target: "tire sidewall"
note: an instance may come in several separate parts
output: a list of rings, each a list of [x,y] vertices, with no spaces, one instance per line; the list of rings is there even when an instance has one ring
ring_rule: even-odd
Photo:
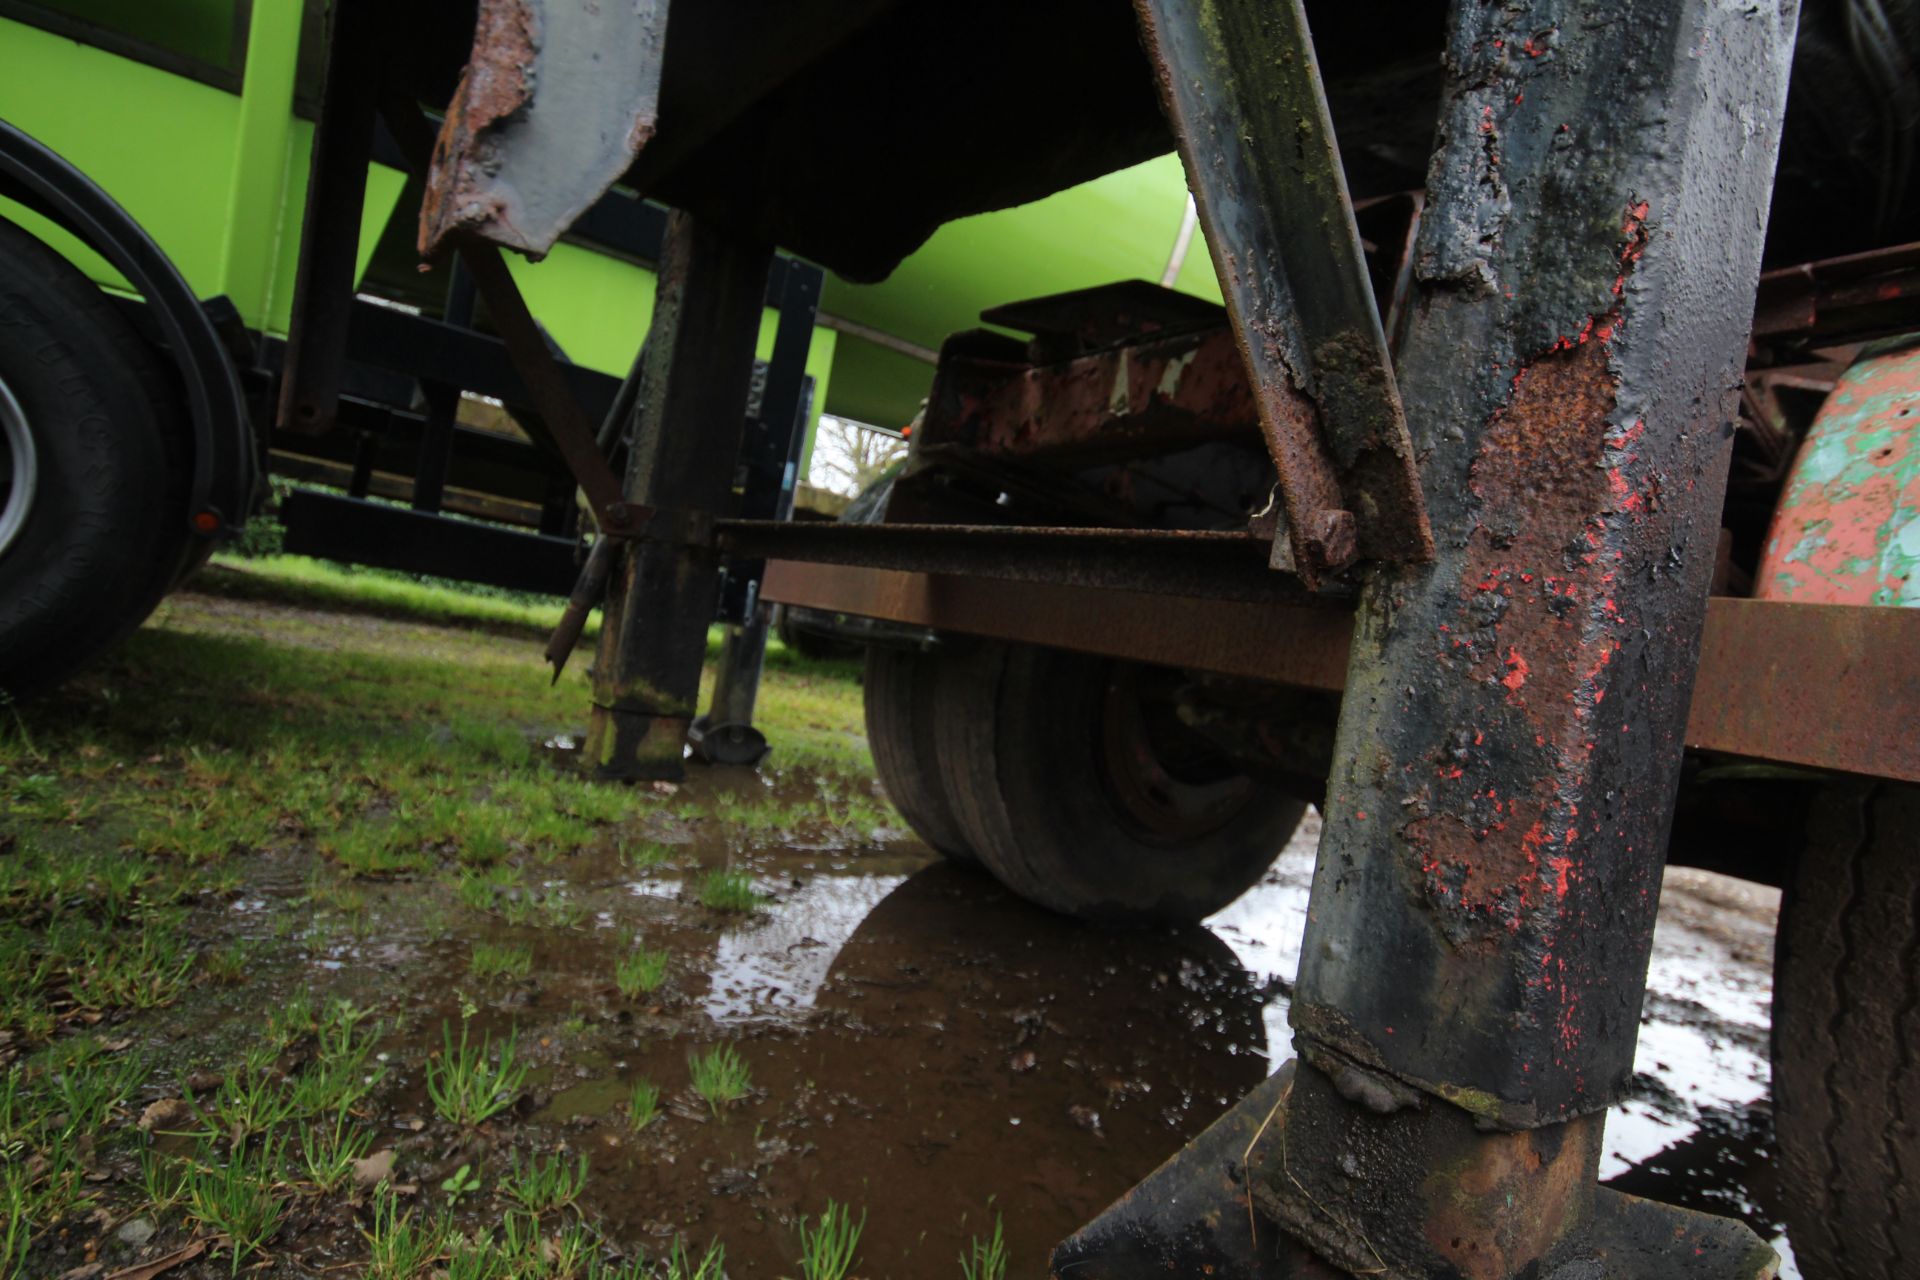
[[[63,262],[35,261],[8,237],[0,238],[0,375],[20,405],[37,454],[37,493],[19,536],[0,558],[0,687],[23,695],[138,623],[157,598],[156,578],[172,573],[180,539],[169,527],[173,483],[151,368],[139,368],[128,344],[142,341],[91,285]]]

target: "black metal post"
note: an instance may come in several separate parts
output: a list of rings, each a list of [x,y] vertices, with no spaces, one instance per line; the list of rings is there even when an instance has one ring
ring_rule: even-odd
[[[318,434],[332,427],[346,364],[347,329],[353,306],[361,217],[381,83],[380,42],[375,6],[367,0],[336,0],[329,15],[327,63],[320,111],[315,128],[300,252],[277,416],[277,429],[298,433]]]
[[[416,459],[412,505],[415,510],[437,513],[443,507],[446,482],[450,469],[454,433],[460,401],[460,388],[447,383],[423,380],[420,387],[428,407]],[[473,278],[457,255],[450,260],[443,322],[462,330],[471,329],[474,317],[476,292]]]
[[[1771,1274],[1772,1252],[1740,1224],[1610,1193],[1595,1185],[1605,1111],[1628,1087],[1758,270],[1796,17],[1794,0],[1732,6],[1655,0],[1625,8],[1592,0],[1534,0],[1516,5],[1455,4],[1439,137],[1416,262],[1415,306],[1397,371],[1437,549],[1433,563],[1376,566],[1363,589],[1292,1018],[1301,1062],[1245,1178],[1254,1204],[1283,1226],[1257,1261],[1260,1276],[1325,1275],[1324,1267],[1395,1277],[1758,1277]],[[1126,1202],[1056,1257],[1056,1272],[1080,1280],[1142,1272],[1082,1265],[1144,1210]],[[1179,8],[1204,34],[1203,2]]]
[[[805,370],[823,279],[820,269],[788,259],[778,259],[773,270],[781,278],[779,323],[741,462],[743,476],[738,514],[742,519],[790,520],[812,407]],[[765,560],[733,558],[727,562],[722,608],[725,633],[708,712],[695,720],[691,736],[696,751],[711,764],[756,764],[769,750],[765,737],[752,724],[764,663],[769,624],[768,611],[758,598]]]
[[[745,418],[749,379],[771,254],[769,247],[742,245],[678,212],[671,216],[659,266],[655,311],[644,360],[625,490],[628,503],[657,509],[645,532],[627,551],[611,575],[593,676],[593,707],[585,750],[599,776],[622,779],[670,779],[682,776],[685,735],[693,716],[708,625],[713,617],[719,589],[719,556],[711,541],[711,521],[726,505]]]

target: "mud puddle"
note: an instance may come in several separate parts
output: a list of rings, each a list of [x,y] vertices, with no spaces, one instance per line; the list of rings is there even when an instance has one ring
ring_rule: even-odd
[[[730,1275],[794,1275],[793,1221],[838,1201],[868,1215],[857,1274],[873,1279],[958,1273],[954,1256],[1003,1214],[1015,1275],[1042,1275],[1052,1245],[1110,1203],[1265,1075],[1287,1044],[1286,1016],[1319,824],[1311,818],[1263,883],[1200,929],[1102,934],[1025,905],[985,877],[935,861],[905,832],[877,827],[858,845],[806,848],[769,814],[812,783],[712,775],[657,801],[609,844],[540,868],[504,895],[534,904],[524,913],[447,916],[455,888],[427,881],[367,886],[365,908],[346,929],[322,914],[292,944],[260,938],[280,955],[249,988],[248,1002],[301,990],[351,996],[395,1027],[381,1047],[391,1072],[380,1103],[401,1176],[426,1197],[464,1163],[491,1182],[515,1150],[584,1153],[592,1169],[580,1207],[620,1249],[658,1255],[675,1235],[725,1241]],[[1768,1129],[1766,1036],[1774,894],[1699,873],[1675,871],[1668,877],[1633,1097],[1610,1121],[1603,1178],[1640,1194],[1743,1217],[1770,1240],[1778,1237]],[[515,1110],[471,1132],[434,1121],[423,1066],[465,1012],[473,1037],[513,1035],[532,1070]],[[752,1070],[748,1097],[717,1114],[692,1093],[687,1055],[727,1042]],[[746,873],[765,902],[752,914],[720,912],[698,901],[703,877],[719,866]],[[640,946],[669,952],[668,977],[655,992],[627,998],[615,986],[617,961]],[[300,882],[290,871],[247,887],[229,914],[234,929],[266,921]],[[475,947],[529,947],[530,977],[480,981],[468,969]],[[636,1133],[626,1115],[633,1084],[645,1079],[660,1088],[660,1116]],[[324,1267],[333,1249],[313,1238],[302,1260]],[[490,1216],[483,1197],[455,1211],[478,1224]],[[642,843],[665,850],[637,867],[631,850]]]

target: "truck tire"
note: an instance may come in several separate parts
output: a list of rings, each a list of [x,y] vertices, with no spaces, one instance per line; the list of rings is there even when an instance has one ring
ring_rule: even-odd
[[[1807,1280],[1906,1280],[1920,1270],[1920,787],[1836,783],[1815,800],[1806,852],[1787,893],[1777,940],[1773,1038],[1773,1095],[1785,1209],[1794,1253]]]
[[[46,689],[139,625],[164,594],[187,560],[184,445],[177,427],[177,390],[157,353],[92,282],[38,240],[0,220],[0,477],[0,656],[0,690],[19,698]]]
[[[941,661],[933,718],[938,760],[959,826],[980,863],[1017,894],[1051,909],[1100,923],[1125,925],[1198,921],[1237,898],[1264,874],[1298,826],[1306,802],[1256,782],[1178,722],[1170,702],[1153,694],[1175,674],[1160,668],[1034,646],[993,642]]]
[[[881,787],[905,820],[929,847],[954,863],[978,865],[954,814],[935,762],[936,742],[932,724],[934,685],[940,658],[913,649],[868,646],[863,687],[867,733]]]

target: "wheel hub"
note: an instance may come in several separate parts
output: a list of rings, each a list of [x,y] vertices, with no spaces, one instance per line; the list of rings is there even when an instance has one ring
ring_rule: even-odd
[[[0,556],[4,556],[23,531],[34,500],[38,471],[37,454],[24,411],[4,380],[0,380]]]

